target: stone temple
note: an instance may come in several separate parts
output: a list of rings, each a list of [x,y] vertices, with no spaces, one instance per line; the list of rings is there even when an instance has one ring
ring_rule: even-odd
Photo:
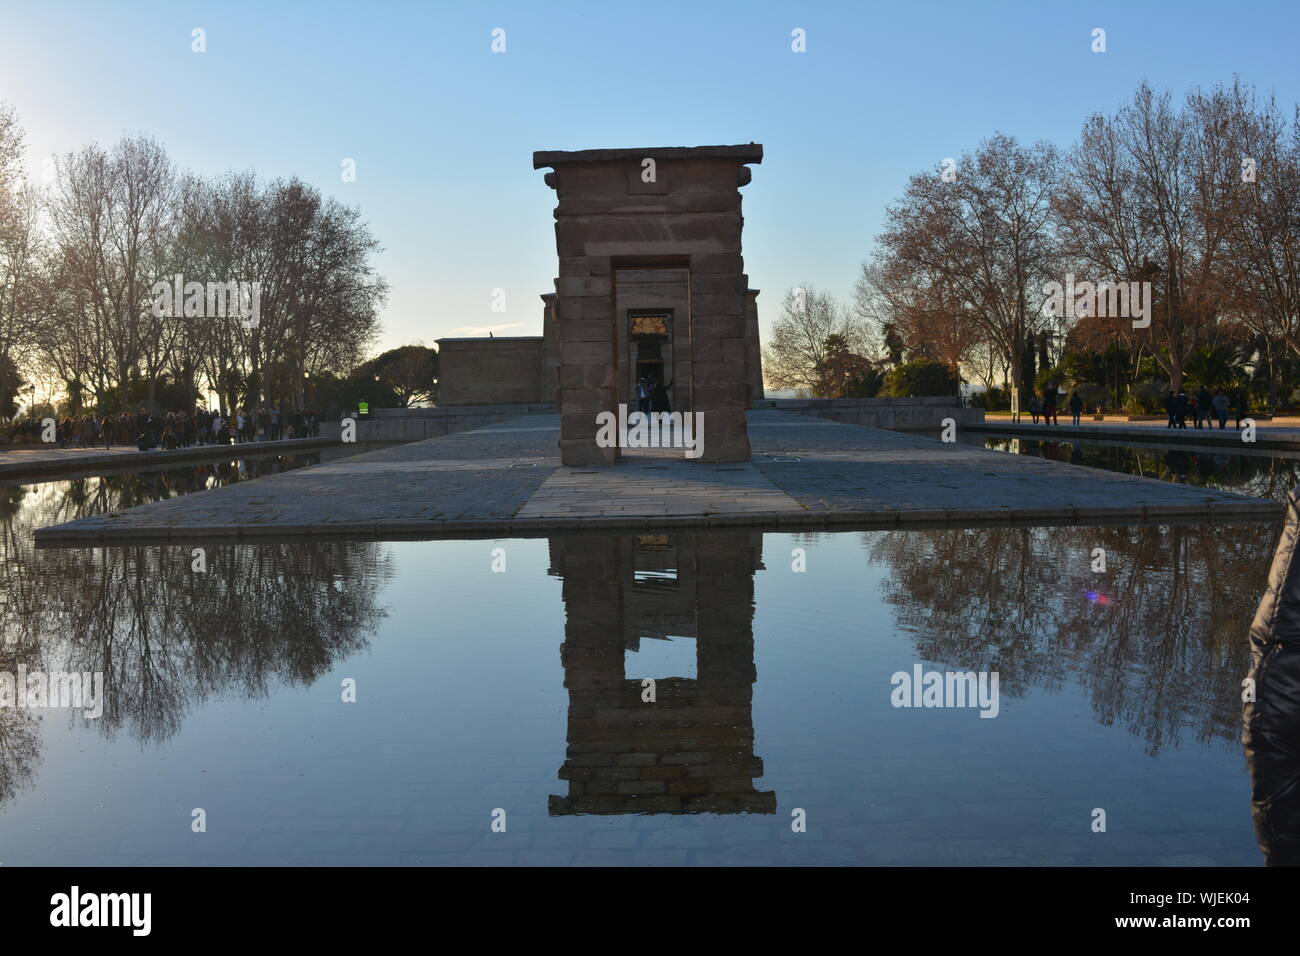
[[[750,459],[745,412],[763,393],[756,300],[759,291],[749,288],[741,252],[741,188],[751,180],[750,164],[762,163],[761,144],[536,152],[533,168],[550,168],[544,179],[557,192],[556,239],[559,265],[554,294],[543,295],[543,336],[439,340],[441,405],[555,403],[561,416],[561,459],[564,465],[610,465],[621,451],[596,445],[597,413],[637,407],[636,381],[647,374],[666,384],[673,412],[703,412],[706,427],[702,461],[741,461]]]

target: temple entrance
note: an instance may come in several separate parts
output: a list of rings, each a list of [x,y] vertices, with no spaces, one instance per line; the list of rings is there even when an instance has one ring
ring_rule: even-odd
[[[654,339],[644,338],[638,340],[634,338],[635,356],[635,365],[637,381],[645,380],[655,382],[664,382],[664,365],[660,342]]]
[[[629,311],[629,339],[635,386],[644,379],[651,385],[660,384],[671,390],[672,383],[672,310],[654,311]],[[634,386],[633,396],[637,394]]]

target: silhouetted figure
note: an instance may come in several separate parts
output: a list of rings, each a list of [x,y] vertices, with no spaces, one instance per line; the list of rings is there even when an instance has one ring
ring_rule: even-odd
[[[1068,403],[1072,419],[1072,424],[1076,426],[1080,424],[1080,418],[1083,405],[1083,401],[1077,392],[1072,392]]]
[[[1038,424],[1041,411],[1042,411],[1042,404],[1035,392],[1031,392],[1028,406],[1032,419],[1033,424]]]
[[[1269,866],[1300,866],[1300,569],[1296,552],[1300,531],[1300,488],[1288,495],[1285,522],[1268,577],[1268,585],[1250,629],[1251,669],[1244,693],[1243,739],[1252,785],[1252,813],[1257,841]]]
[[[651,408],[652,412],[671,412],[669,394],[667,388],[662,382],[654,379],[651,397]]]

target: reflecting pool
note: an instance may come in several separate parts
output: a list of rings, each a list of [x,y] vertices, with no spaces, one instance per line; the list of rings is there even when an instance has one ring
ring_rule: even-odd
[[[1267,525],[936,530],[824,534],[654,534],[459,541],[343,541],[204,547],[200,571],[193,546],[35,550],[30,532],[105,499],[70,481],[5,489],[0,671],[103,673],[102,715],[92,720],[73,708],[0,708],[0,864],[15,865],[246,864],[1063,864],[1257,864],[1241,733],[1240,683],[1248,668],[1246,633],[1264,584],[1278,529]],[[900,682],[932,671],[997,675],[997,716],[973,706],[898,706]]]
[[[1290,452],[1173,445],[1139,442],[1129,444],[1069,438],[1053,441],[976,433],[959,434],[960,442],[983,448],[1026,455],[1111,471],[1259,497],[1283,500],[1291,489],[1300,484],[1300,454]]]

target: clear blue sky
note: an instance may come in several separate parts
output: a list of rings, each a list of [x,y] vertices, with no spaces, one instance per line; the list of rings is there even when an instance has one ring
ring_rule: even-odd
[[[162,140],[178,164],[202,173],[251,168],[263,177],[297,175],[360,210],[385,248],[376,265],[393,287],[384,315],[384,347],[494,326],[506,334],[540,334],[540,295],[556,274],[551,192],[530,165],[533,150],[762,142],[767,157],[745,189],[745,259],[766,331],[784,289],[805,281],[847,300],[888,203],[899,195],[909,175],[969,149],[994,131],[1069,145],[1089,112],[1114,110],[1142,79],[1181,92],[1241,76],[1290,105],[1300,98],[1296,0],[1231,3],[1180,0],[859,3],[671,2],[266,2],[0,2],[0,98],[16,108],[26,129],[35,173],[43,156],[144,131]],[[791,29],[807,31],[807,53],[791,53]],[[207,53],[191,53],[191,29],[206,30]],[[1107,30],[1107,53],[1089,50],[1094,27]],[[491,290],[505,288],[507,313],[491,312]],[[357,183],[340,181],[343,158],[357,161]],[[490,32],[506,29],[506,53],[492,54]]]

